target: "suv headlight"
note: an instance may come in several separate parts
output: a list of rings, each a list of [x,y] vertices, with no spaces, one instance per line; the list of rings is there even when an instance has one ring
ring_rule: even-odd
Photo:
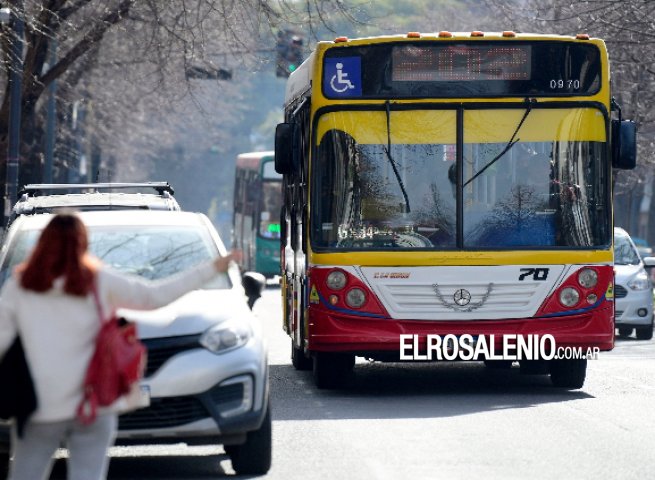
[[[645,271],[642,270],[638,273],[627,283],[628,287],[632,289],[637,291],[644,290],[651,288],[651,284]]]
[[[221,354],[238,348],[246,344],[251,336],[251,331],[248,325],[238,321],[232,320],[228,320],[212,327],[204,332],[200,339],[200,344],[205,348],[215,354]]]

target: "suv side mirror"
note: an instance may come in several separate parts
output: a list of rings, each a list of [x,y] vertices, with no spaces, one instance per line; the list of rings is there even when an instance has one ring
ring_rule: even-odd
[[[629,120],[612,120],[612,165],[614,168],[627,170],[634,169],[636,165],[636,124]]]
[[[281,123],[277,125],[275,135],[275,154],[274,159],[276,172],[280,174],[291,174],[298,168],[299,162],[300,129],[296,123]]]
[[[645,268],[650,268],[655,267],[655,257],[649,256],[643,258],[643,261]]]
[[[261,296],[266,284],[266,279],[264,275],[256,272],[245,272],[242,278],[242,286],[244,287],[245,293],[248,298],[248,305],[251,310],[255,303]]]

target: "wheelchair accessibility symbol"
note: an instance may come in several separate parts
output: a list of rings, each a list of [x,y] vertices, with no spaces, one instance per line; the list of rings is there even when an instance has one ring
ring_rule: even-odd
[[[344,97],[361,96],[361,61],[360,57],[340,57],[338,58],[329,58],[325,59],[324,79],[325,91],[326,96],[331,97]]]
[[[343,63],[337,63],[336,68],[337,72],[332,78],[330,82],[331,87],[335,92],[342,93],[349,89],[354,89],[355,87],[352,83],[348,78],[348,73],[343,72]]]

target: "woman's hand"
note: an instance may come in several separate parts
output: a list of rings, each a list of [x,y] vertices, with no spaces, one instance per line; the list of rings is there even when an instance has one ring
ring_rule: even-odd
[[[214,263],[215,267],[218,272],[225,272],[228,270],[230,262],[234,261],[238,263],[242,258],[242,252],[238,250],[234,250],[230,252],[225,256],[221,257],[217,257]]]

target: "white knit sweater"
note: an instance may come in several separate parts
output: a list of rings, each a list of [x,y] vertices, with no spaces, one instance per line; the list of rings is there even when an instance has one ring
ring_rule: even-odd
[[[9,278],[0,293],[0,358],[2,358],[18,332],[23,343],[28,364],[34,380],[38,406],[31,419],[40,422],[60,421],[73,418],[82,396],[82,386],[87,367],[94,350],[94,343],[100,324],[92,293],[84,298],[63,293],[63,279],[58,279],[49,291],[41,293],[23,289],[14,278]],[[125,308],[146,310],[162,307],[188,292],[198,288],[214,277],[217,273],[213,262],[208,262],[163,280],[151,282],[135,276],[122,274],[106,267],[99,269],[97,280],[98,290],[105,315],[119,308]],[[12,394],[2,385],[2,394]]]

